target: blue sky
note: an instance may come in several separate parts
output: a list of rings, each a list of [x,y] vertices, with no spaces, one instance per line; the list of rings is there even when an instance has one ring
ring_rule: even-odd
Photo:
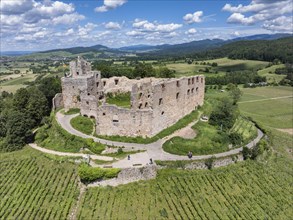
[[[250,35],[268,33],[292,33],[292,20],[293,0],[248,0],[244,1],[230,0],[166,0],[162,1],[122,0],[57,0],[1,0],[1,51],[24,50],[43,50],[79,46],[88,46],[100,44],[112,47],[119,47],[137,44],[145,44],[154,45],[167,43],[171,44],[187,42],[194,40],[221,38],[226,39]]]

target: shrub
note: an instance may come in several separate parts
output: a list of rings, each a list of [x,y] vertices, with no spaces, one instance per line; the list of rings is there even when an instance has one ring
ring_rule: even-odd
[[[231,143],[234,145],[240,145],[243,140],[242,136],[238,133],[234,132],[230,134],[229,133],[229,138]]]
[[[206,164],[207,168],[211,170],[213,168],[214,162],[216,158],[217,157],[213,156],[209,158],[205,161],[205,166]]]
[[[105,172],[104,177],[107,178],[112,178],[117,177],[119,173],[121,170],[118,168],[112,168],[108,169],[105,169]]]
[[[91,182],[95,180],[100,179],[104,176],[105,172],[103,169],[99,168],[94,168],[87,165],[83,163],[83,164],[80,165],[78,169],[78,174],[82,182]]]
[[[118,176],[118,174],[121,170],[117,168],[115,168],[105,169],[96,167],[96,168],[88,166],[87,164],[83,163],[79,166],[78,170],[78,174],[82,182],[87,183],[97,180],[105,178],[113,178]]]

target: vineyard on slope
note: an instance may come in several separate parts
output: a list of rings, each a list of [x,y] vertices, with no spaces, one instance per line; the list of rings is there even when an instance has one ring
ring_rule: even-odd
[[[1,154],[0,169],[1,178],[0,179],[0,195],[1,199],[0,206],[0,219],[66,219],[79,194],[78,182],[76,166],[67,162],[63,163],[49,159],[42,154],[26,147],[25,149],[17,152]]]
[[[162,170],[156,180],[145,182],[141,182],[113,188],[92,188],[88,190],[82,200],[78,216],[79,219],[183,219],[288,219],[293,216],[292,207],[293,203],[289,196],[293,193],[291,185],[293,178],[292,173],[287,169],[278,170],[273,161],[268,164],[264,165],[254,161],[249,161],[227,167],[208,171],[188,171]]]

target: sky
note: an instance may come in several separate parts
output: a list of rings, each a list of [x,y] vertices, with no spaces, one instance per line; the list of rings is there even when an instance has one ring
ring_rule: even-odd
[[[90,46],[99,44],[114,48],[140,44],[154,45],[163,44],[174,44],[206,39],[228,39],[258,34],[293,33],[293,18],[292,14],[293,6],[293,0],[249,0],[243,1],[231,0],[113,0],[6,0],[0,0],[0,23],[1,51],[38,51],[79,46]]]

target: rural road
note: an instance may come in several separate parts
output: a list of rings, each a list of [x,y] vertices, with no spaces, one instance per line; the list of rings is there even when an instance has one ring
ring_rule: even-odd
[[[293,98],[293,96],[284,96],[280,97],[276,97],[263,99],[251,100],[238,102],[239,104],[244,103],[248,103],[257,102],[271,100],[275,100],[289,98]]]

